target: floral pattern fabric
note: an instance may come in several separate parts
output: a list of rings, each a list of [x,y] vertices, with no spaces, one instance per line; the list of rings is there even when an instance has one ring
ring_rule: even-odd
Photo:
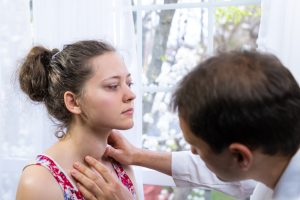
[[[71,181],[70,179],[60,166],[52,159],[48,156],[44,155],[38,155],[36,158],[36,165],[40,165],[46,167],[50,172],[56,180],[62,189],[64,194],[64,200],[84,200],[84,198],[80,191],[77,188]],[[133,184],[129,177],[126,173],[122,166],[117,162],[116,161],[112,161],[112,165],[119,179],[123,184],[123,185],[127,187],[130,192],[131,192],[135,199],[136,195]]]

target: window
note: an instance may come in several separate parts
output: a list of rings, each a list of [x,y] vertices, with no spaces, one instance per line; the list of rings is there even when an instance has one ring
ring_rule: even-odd
[[[219,51],[230,50],[242,48],[256,48],[256,41],[258,34],[260,19],[260,0],[132,0],[132,9],[135,22],[135,28],[137,37],[138,51],[138,66],[141,66],[142,78],[142,117],[137,123],[142,124],[143,134],[143,147],[148,149],[162,151],[172,151],[189,150],[189,145],[184,141],[180,130],[176,113],[170,112],[168,108],[173,89],[176,87],[176,83],[200,61]],[[161,199],[167,199],[173,196],[172,199],[218,198],[219,193],[213,192],[209,193],[198,189],[173,189],[165,186],[172,186],[172,180],[156,172],[145,170],[143,173],[144,183],[149,185],[145,186],[145,195],[152,185],[163,185],[152,189],[154,194],[159,195]]]

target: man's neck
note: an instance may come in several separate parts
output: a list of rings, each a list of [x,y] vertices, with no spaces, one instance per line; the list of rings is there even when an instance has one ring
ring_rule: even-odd
[[[274,189],[281,176],[284,172],[289,163],[291,156],[275,155],[258,154],[255,159],[256,165],[255,163],[254,170],[257,171],[252,174],[255,174],[253,178],[254,179],[265,184],[267,186],[272,189]]]

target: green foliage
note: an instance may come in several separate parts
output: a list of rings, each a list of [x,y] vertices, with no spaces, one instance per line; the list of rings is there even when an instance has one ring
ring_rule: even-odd
[[[166,55],[162,55],[161,57],[160,55],[160,59],[162,62],[166,62],[167,60],[167,56]]]
[[[214,200],[236,200],[236,199],[230,196],[226,195],[223,193],[216,191],[211,191],[211,199]]]
[[[215,15],[215,19],[217,24],[222,25],[220,24],[232,23],[235,25],[239,24],[240,23],[247,17],[254,17],[252,16],[259,17],[261,14],[261,10],[259,6],[242,6],[238,7],[234,6],[230,6],[226,7],[221,7],[216,9]]]

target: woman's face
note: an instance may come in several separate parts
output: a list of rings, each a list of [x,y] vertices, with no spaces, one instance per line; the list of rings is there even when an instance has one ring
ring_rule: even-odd
[[[85,84],[83,90],[83,94],[80,100],[80,106],[82,111],[81,116],[84,120],[91,128],[102,129],[130,129],[133,125],[133,100],[135,99],[135,95],[131,90],[132,79],[121,57],[116,52],[109,52],[91,59],[90,64],[93,69],[92,76]]]

